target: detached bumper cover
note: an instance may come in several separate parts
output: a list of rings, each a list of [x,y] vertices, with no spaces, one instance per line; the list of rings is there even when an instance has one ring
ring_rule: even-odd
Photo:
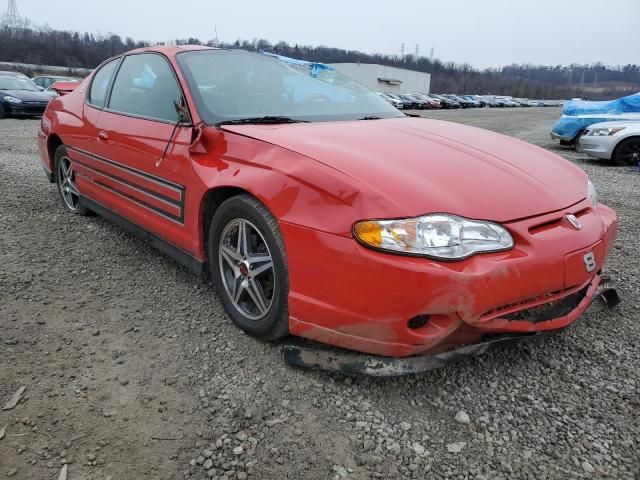
[[[474,357],[479,356],[497,348],[516,344],[561,332],[566,328],[530,333],[516,333],[492,335],[474,344],[464,346],[450,351],[427,355],[399,358],[374,356],[341,350],[325,350],[313,349],[293,344],[285,345],[283,349],[283,360],[289,365],[296,367],[339,372],[346,374],[382,377],[399,376],[424,372],[442,367],[448,364]],[[612,288],[602,288],[595,292],[605,303],[609,308],[613,308],[619,304],[620,300],[616,290]]]

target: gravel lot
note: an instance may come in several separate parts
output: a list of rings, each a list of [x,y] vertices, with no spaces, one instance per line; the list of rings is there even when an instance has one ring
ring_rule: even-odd
[[[616,209],[621,221],[618,241],[610,257],[607,273],[623,298],[623,304],[612,312],[595,303],[574,328],[548,339],[506,349],[423,375],[394,379],[359,378],[290,369],[282,363],[279,344],[265,344],[245,336],[231,324],[208,283],[202,283],[176,263],[99,217],[82,218],[64,213],[54,186],[46,183],[36,155],[37,120],[0,120],[0,274],[0,407],[22,386],[27,386],[16,408],[0,412],[0,478],[55,479],[67,463],[68,479],[281,479],[456,478],[461,479],[640,478],[640,268],[638,264],[640,177],[634,169],[613,167],[556,146],[547,134],[560,109],[481,110],[431,112],[426,115],[466,123],[506,133],[552,150],[586,169],[599,190],[601,200]]]

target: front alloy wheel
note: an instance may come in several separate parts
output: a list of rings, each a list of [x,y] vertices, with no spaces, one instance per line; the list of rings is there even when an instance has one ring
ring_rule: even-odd
[[[273,303],[275,282],[272,257],[266,242],[257,227],[247,220],[243,219],[235,219],[227,224],[222,234],[222,238],[219,244],[219,262],[222,280],[225,289],[236,309],[249,319],[259,320],[267,314]]]
[[[266,206],[250,195],[241,195],[228,199],[219,206],[212,219],[208,237],[208,255],[211,274],[218,293],[227,312],[235,324],[251,336],[267,340],[276,339],[288,334],[288,294],[289,290],[288,271],[284,242],[278,223]]]

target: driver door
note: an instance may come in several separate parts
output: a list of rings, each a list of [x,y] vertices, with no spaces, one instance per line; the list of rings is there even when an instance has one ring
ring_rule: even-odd
[[[178,118],[173,101],[180,102],[183,95],[172,67],[162,55],[154,53],[140,53],[125,57],[117,73],[106,108],[100,113],[97,123],[97,136],[92,160],[95,171],[93,175],[99,191],[99,201],[116,213],[184,250],[193,252],[193,239],[187,226],[191,216],[197,212],[186,212],[188,185],[194,176],[190,163],[188,148],[191,138],[191,127],[175,126]],[[162,155],[168,144],[166,155]]]

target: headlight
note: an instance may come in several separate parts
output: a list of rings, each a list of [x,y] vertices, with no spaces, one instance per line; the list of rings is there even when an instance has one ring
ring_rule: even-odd
[[[596,127],[596,128],[591,129],[587,135],[590,136],[609,136],[614,134],[620,131],[625,129],[625,127],[608,127],[600,128]]]
[[[588,180],[587,187],[587,198],[592,204],[595,208],[598,204],[598,195],[596,190],[593,184],[590,180]]]
[[[3,99],[8,102],[17,104],[22,103],[22,100],[12,96],[4,96]]]
[[[364,245],[378,249],[411,255],[417,255],[446,260],[459,260],[480,252],[494,252],[512,248],[514,244],[512,237],[505,228],[492,222],[472,220],[450,214],[431,214],[415,218],[391,220],[369,220],[356,223],[353,229],[354,236]]]

